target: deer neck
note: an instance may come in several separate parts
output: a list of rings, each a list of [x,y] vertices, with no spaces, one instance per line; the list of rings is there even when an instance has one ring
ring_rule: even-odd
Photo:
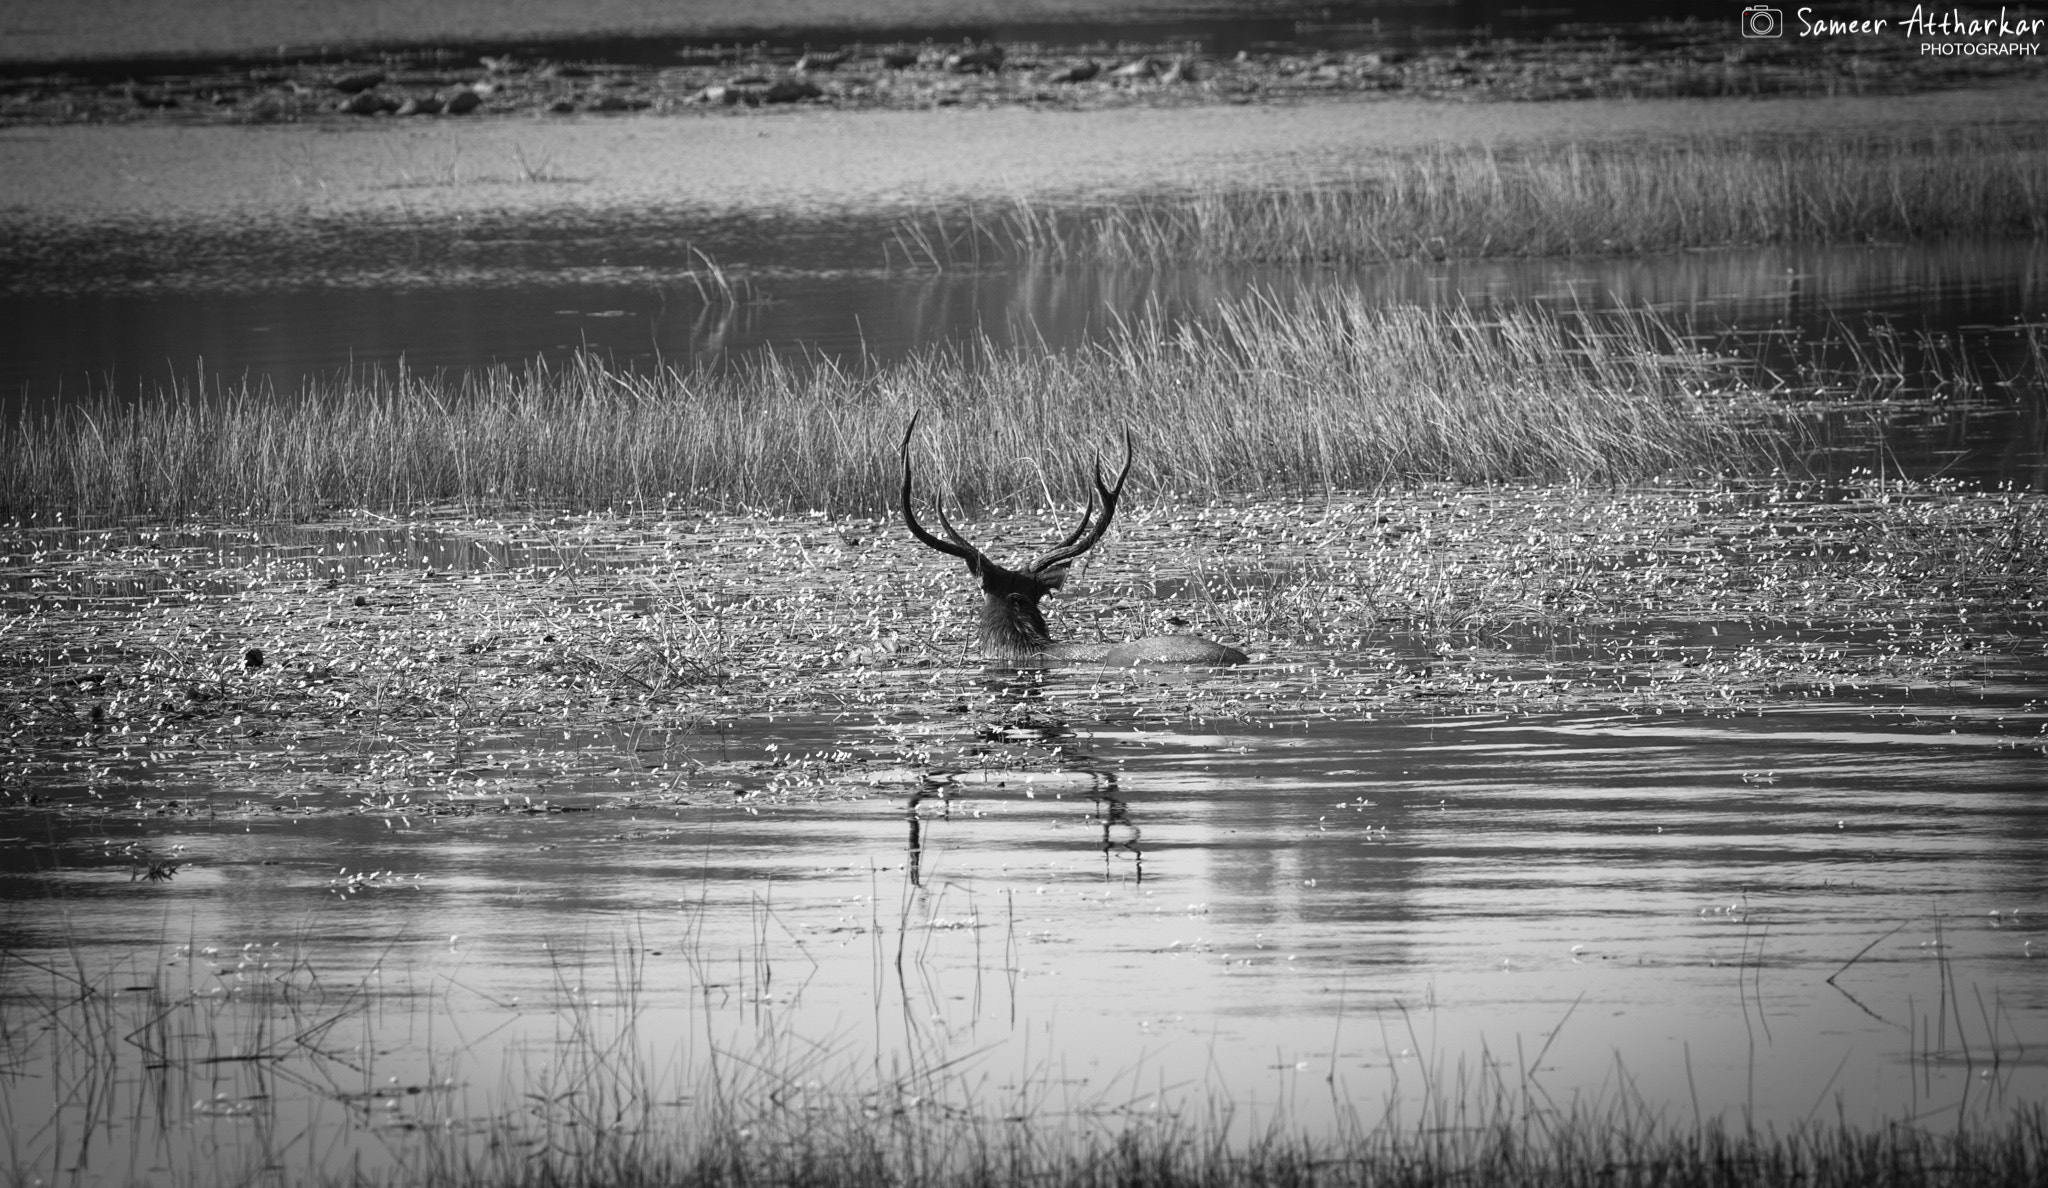
[[[1044,656],[1055,648],[1042,614],[1034,603],[1022,603],[996,596],[985,598],[981,619],[979,637],[983,651],[988,655],[1008,659],[1028,659]]]

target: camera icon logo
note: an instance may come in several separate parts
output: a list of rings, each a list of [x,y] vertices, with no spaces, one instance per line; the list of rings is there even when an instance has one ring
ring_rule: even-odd
[[[1740,31],[1744,38],[1782,38],[1784,30],[1781,9],[1764,6],[1750,6],[1743,9],[1740,18]]]

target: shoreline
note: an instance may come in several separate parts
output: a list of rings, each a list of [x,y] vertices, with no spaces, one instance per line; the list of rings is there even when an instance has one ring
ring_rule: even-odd
[[[87,123],[333,123],[385,118],[490,120],[494,118],[800,106],[865,111],[984,107],[1083,110],[1258,104],[1340,96],[1378,96],[1474,102],[1907,94],[2048,77],[2030,56],[1931,55],[1909,38],[1867,35],[1817,40],[1742,38],[1718,22],[1666,19],[1623,25],[1567,25],[1539,37],[1443,32],[1373,36],[1368,46],[1234,39],[1133,29],[1075,27],[1056,43],[978,38],[970,27],[855,32],[818,29],[767,40],[634,37],[555,41],[441,42],[156,59],[0,60],[0,127]]]

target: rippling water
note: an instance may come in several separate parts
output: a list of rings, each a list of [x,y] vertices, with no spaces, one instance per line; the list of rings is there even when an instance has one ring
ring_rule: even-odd
[[[1580,716],[1286,724],[1201,735],[1074,719],[1058,731],[1063,760],[1048,769],[929,771],[799,804],[433,818],[382,815],[308,821],[60,826],[36,848],[9,847],[5,929],[20,992],[43,962],[133,965],[121,986],[195,984],[219,998],[212,1043],[258,1045],[275,1004],[254,991],[272,979],[370,987],[331,1042],[286,1045],[274,1063],[216,1065],[170,1091],[173,1116],[214,1101],[315,1127],[490,1116],[493,1086],[563,1064],[558,1033],[581,1010],[609,1028],[627,999],[655,1052],[778,1043],[827,1081],[877,1060],[962,1059],[989,1099],[1050,1093],[1086,1110],[1156,1109],[1220,1094],[1254,1117],[1280,1116],[1316,1129],[1420,1104],[1454,1078],[1527,1084],[1598,1113],[1639,1101],[1669,1119],[1993,1118],[2044,1091],[2039,1055],[2048,1040],[2048,885],[2040,742],[1992,726],[2003,699],[1960,691],[1911,708],[1820,704],[1793,714],[1658,721]],[[919,730],[810,719],[736,729],[685,744],[696,760],[781,750],[886,753],[916,746]],[[105,1180],[157,1122],[89,1116],[99,1103],[76,1100],[56,1111]],[[140,914],[118,852],[133,837],[190,863]],[[17,1130],[16,1155],[55,1173],[78,1157]],[[178,1124],[155,1159],[190,1167],[204,1129]],[[352,895],[307,893],[345,871],[391,871]],[[461,1091],[363,1100],[395,1079],[409,1088],[454,1079]],[[116,1091],[142,1101],[168,1090],[131,1071]],[[422,1139],[398,1135],[381,1157],[404,1164]],[[318,1160],[302,1138],[274,1155]],[[565,793],[606,797],[601,776]],[[33,1068],[36,1043],[20,1039],[15,1059]]]

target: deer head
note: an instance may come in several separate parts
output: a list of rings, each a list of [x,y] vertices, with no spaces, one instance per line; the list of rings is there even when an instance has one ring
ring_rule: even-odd
[[[1049,550],[1019,570],[998,565],[960,535],[947,519],[935,496],[933,510],[944,537],[932,533],[920,524],[913,510],[910,444],[918,419],[913,415],[901,446],[904,468],[901,505],[905,523],[914,537],[931,548],[964,561],[970,573],[980,582],[985,596],[979,634],[984,651],[1015,660],[1040,656],[1055,648],[1039,606],[1041,598],[1064,585],[1070,564],[1091,549],[1109,528],[1132,461],[1132,440],[1127,429],[1125,459],[1114,486],[1105,484],[1098,457],[1095,462],[1091,500],[1074,529]],[[1100,501],[1100,516],[1096,516],[1096,501]]]

